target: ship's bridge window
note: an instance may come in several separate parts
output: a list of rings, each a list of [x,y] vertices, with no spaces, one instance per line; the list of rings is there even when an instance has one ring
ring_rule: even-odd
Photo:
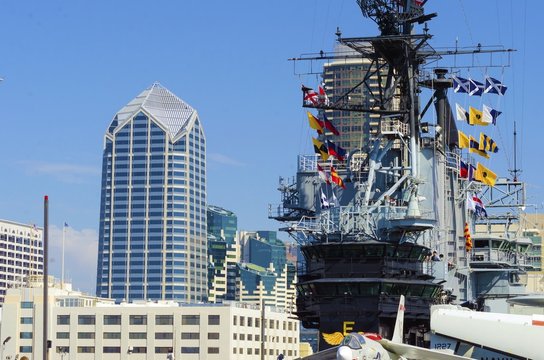
[[[425,257],[423,254],[423,252],[425,249],[421,247],[414,246],[410,254],[410,259],[416,259],[421,260]]]
[[[345,245],[343,249],[345,256],[343,257],[351,257],[349,258],[361,257],[363,256],[363,252],[361,251],[361,247],[357,245]]]
[[[411,250],[411,247],[399,247],[397,250],[397,257],[400,258],[409,258]]]
[[[309,248],[307,249],[310,259],[315,259],[319,258],[317,251],[317,247],[313,247],[315,248]]]
[[[390,293],[390,295],[401,295],[406,294],[408,287],[408,285],[406,284],[394,284]]]
[[[486,240],[475,240],[474,243],[474,247],[477,248],[484,248],[488,247],[488,241]]]
[[[383,245],[366,245],[365,248],[366,256],[373,257],[382,257],[384,254],[385,246]]]
[[[498,249],[500,248],[502,243],[503,243],[503,240],[492,240],[492,244],[491,244],[493,249]]]
[[[317,294],[323,296],[334,296],[338,295],[338,289],[336,285],[332,284],[320,284],[317,288]]]
[[[337,246],[335,246],[331,247],[323,248],[325,249],[326,257],[329,258],[342,258],[343,256],[342,252],[342,248]]]
[[[419,297],[421,296],[424,289],[424,285],[413,285],[409,286],[406,296],[415,296]]]
[[[391,244],[387,244],[386,247],[386,257],[394,257],[395,255],[396,250],[396,246],[395,246]]]
[[[436,292],[437,287],[433,286],[426,286],[422,294],[422,297],[427,298],[432,298]]]
[[[379,284],[377,283],[361,283],[358,288],[358,295],[364,296],[377,295],[378,295],[379,291]]]
[[[387,295],[389,295],[391,293],[392,285],[393,284],[387,283],[383,283],[381,287],[381,292]]]

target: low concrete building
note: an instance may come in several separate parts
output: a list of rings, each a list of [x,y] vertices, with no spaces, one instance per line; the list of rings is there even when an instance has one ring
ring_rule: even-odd
[[[50,276],[49,283],[49,323],[48,338],[51,342],[49,360],[122,359],[138,360],[163,359],[252,359],[259,360],[264,352],[264,359],[275,360],[281,353],[287,358],[299,357],[299,324],[288,313],[281,309],[266,307],[263,313],[258,306],[236,302],[217,304],[181,304],[174,302],[156,302],[146,301],[116,304],[113,300],[94,297],[72,290],[69,285],[57,283]],[[43,343],[43,276],[29,277],[25,285],[8,290],[4,304],[1,328],[1,340],[4,344],[2,357],[22,360],[41,359]]]

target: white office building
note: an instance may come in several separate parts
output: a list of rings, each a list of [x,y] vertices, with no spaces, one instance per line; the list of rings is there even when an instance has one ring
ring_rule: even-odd
[[[15,284],[20,284],[27,275],[43,274],[43,241],[42,243],[43,230],[33,225],[23,224],[11,221],[0,219],[0,307],[4,301],[4,297],[7,289]]]
[[[148,359],[260,359],[263,352],[265,360],[276,360],[281,353],[288,359],[298,357],[299,322],[291,318],[288,313],[267,306],[263,314],[258,306],[235,302],[220,304],[180,304],[172,301],[140,302],[115,304],[112,299],[103,299],[73,291],[66,284],[62,287],[49,277],[49,323],[48,338],[51,342],[49,360],[121,359],[138,360]],[[42,276],[28,278],[27,285],[8,289],[2,315],[1,340],[4,344],[2,357],[21,360],[42,359],[43,297]]]

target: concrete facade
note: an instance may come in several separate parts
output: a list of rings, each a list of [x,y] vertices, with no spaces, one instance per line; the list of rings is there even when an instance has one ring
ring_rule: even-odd
[[[30,274],[43,274],[43,229],[33,225],[23,224],[6,220],[0,220],[0,307],[3,302],[6,291],[9,287],[22,283],[23,279]]]
[[[265,307],[264,318],[259,306],[235,302],[220,304],[201,304],[181,305],[173,301],[155,302],[140,302],[115,304],[113,300],[94,297],[71,290],[70,286],[62,286],[50,277],[49,287],[50,315],[49,339],[53,342],[49,355],[50,360],[125,359],[133,360],[170,359],[261,359],[261,345],[264,346],[264,360],[275,360],[281,353],[287,358],[299,357],[299,324],[285,311],[271,307]],[[42,359],[43,296],[42,277],[30,278],[25,287],[8,289],[1,328],[2,339],[10,338],[3,348],[3,358]]]

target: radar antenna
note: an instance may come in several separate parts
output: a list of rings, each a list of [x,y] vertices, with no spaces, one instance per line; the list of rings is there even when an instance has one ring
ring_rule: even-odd
[[[427,0],[356,0],[364,16],[369,18],[376,22],[381,32],[381,36],[388,35],[397,35],[401,33],[409,34],[411,26],[402,26],[417,22],[421,24],[437,15],[436,13],[424,15],[423,6]]]

